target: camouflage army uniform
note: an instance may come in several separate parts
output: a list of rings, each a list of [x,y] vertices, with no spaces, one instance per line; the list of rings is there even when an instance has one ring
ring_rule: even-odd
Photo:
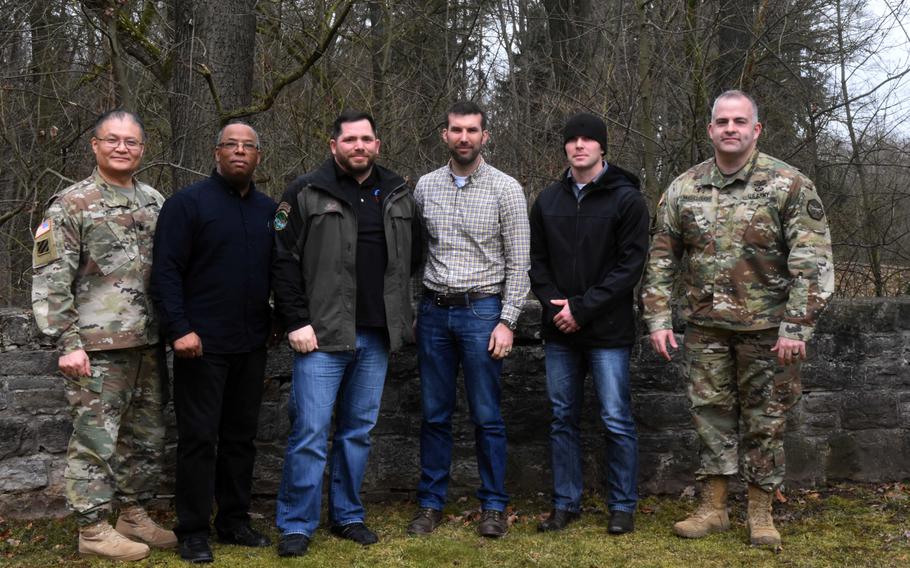
[[[697,165],[674,180],[661,199],[656,217],[648,268],[642,291],[646,322],[651,332],[672,328],[670,297],[684,255],[689,262],[682,276],[687,303],[684,314],[688,323],[685,340],[689,396],[696,427],[702,443],[699,476],[737,474],[768,491],[781,484],[784,474],[783,436],[786,411],[798,401],[801,392],[798,364],[782,367],[771,350],[779,337],[805,341],[811,337],[815,322],[834,289],[833,258],[824,209],[811,181],[796,169],[757,150],[738,173],[725,178],[712,159]]]
[[[36,231],[33,255],[33,311],[40,330],[57,340],[61,354],[83,349],[89,353],[91,376],[66,379],[65,390],[73,416],[73,430],[68,449],[65,476],[68,502],[81,524],[90,524],[107,517],[114,496],[126,507],[151,496],[158,479],[164,432],[161,413],[162,393],[159,370],[163,368],[153,307],[147,293],[151,268],[153,236],[163,197],[151,187],[134,180],[135,191],[111,188],[95,170],[93,176],[61,191],[52,198],[43,222]]]

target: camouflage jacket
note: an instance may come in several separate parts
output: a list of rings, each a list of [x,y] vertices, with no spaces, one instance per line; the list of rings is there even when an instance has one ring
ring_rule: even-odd
[[[135,180],[135,199],[128,200],[101,178],[96,169],[92,176],[61,191],[51,198],[44,222],[36,229],[33,256],[32,306],[36,322],[43,333],[57,340],[60,350],[65,353],[80,349],[91,351],[117,349],[157,343],[158,334],[152,302],[147,293],[151,269],[153,237],[159,212],[164,200],[163,196],[151,187]]]
[[[772,157],[756,151],[748,163],[735,175],[725,178],[716,167],[713,159],[698,164],[673,181],[660,200],[653,229],[650,257],[642,290],[646,322],[651,332],[672,327],[670,297],[684,254],[688,261],[683,276],[687,305],[684,315],[691,323],[735,330],[755,330],[779,327],[779,336],[806,341],[811,337],[817,318],[834,290],[832,247],[824,209],[812,182],[796,169]]]

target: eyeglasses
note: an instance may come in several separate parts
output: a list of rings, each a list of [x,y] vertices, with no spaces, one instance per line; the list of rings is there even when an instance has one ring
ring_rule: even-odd
[[[226,142],[222,142],[216,145],[217,148],[221,148],[225,149],[229,151],[236,151],[240,147],[242,147],[244,151],[252,151],[259,150],[259,146],[257,144],[250,142],[246,142],[228,141]]]
[[[144,143],[132,138],[121,139],[116,137],[109,137],[105,138],[94,138],[106,147],[110,149],[116,149],[122,144],[126,147],[128,151],[135,151],[144,146]]]

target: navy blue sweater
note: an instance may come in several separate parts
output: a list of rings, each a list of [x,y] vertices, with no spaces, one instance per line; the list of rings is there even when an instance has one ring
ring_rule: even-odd
[[[154,245],[151,290],[161,321],[161,328],[169,343],[192,331],[200,336],[204,353],[243,353],[264,346],[271,330],[269,301],[271,253],[273,236],[272,222],[276,208],[275,201],[253,188],[243,197],[214,171],[211,177],[184,188],[166,201],[158,219]]]

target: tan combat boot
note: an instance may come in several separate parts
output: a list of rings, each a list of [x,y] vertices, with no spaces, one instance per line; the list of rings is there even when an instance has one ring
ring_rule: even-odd
[[[750,534],[750,540],[752,545],[759,545],[780,546],[781,538],[773,523],[772,511],[772,492],[766,492],[756,485],[750,484],[748,488],[748,518],[747,522]]]
[[[727,510],[728,476],[711,476],[706,479],[702,489],[701,501],[695,512],[684,520],[676,523],[673,528],[676,535],[686,538],[701,538],[713,532],[719,532],[728,530],[730,526]]]
[[[174,532],[163,528],[153,521],[141,506],[133,506],[121,511],[116,526],[117,531],[131,540],[143,542],[152,547],[161,548],[173,548],[177,546],[178,542]]]
[[[150,553],[149,547],[145,544],[132,541],[120,534],[105,520],[80,528],[78,550],[80,554],[88,556],[96,556],[112,560],[132,561],[146,558]]]

